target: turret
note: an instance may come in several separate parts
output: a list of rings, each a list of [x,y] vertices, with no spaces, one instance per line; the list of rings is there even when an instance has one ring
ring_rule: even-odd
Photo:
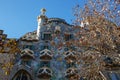
[[[47,19],[47,17],[45,15],[46,9],[42,8],[44,9],[41,9],[41,15],[39,15],[37,19],[38,23],[37,35],[37,39],[39,39],[40,35],[41,29],[44,25]]]

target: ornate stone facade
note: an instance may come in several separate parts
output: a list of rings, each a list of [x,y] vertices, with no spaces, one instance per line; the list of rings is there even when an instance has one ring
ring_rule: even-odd
[[[16,41],[18,45],[16,45],[19,49],[19,50],[15,48],[16,49],[15,52],[12,48],[13,53],[18,53],[14,55],[16,56],[16,58],[14,62],[14,64],[10,70],[10,74],[8,78],[8,79],[9,80],[78,80],[83,79],[79,77],[79,72],[80,72],[78,67],[79,67],[76,62],[77,60],[77,52],[79,52],[78,48],[73,44],[71,43],[78,38],[75,37],[75,34],[80,30],[75,30],[73,26],[67,23],[64,19],[56,18],[48,18],[45,14],[46,9],[42,9],[42,14],[38,16],[38,29],[32,32],[29,32],[24,35],[19,39]],[[118,80],[120,79],[119,77],[113,79],[108,76],[108,74],[110,74],[115,71],[114,70],[113,68],[109,67],[109,71],[108,68],[104,71],[100,71],[101,77],[103,77],[104,80]],[[116,69],[118,70],[117,75],[118,76],[120,75],[120,67],[118,64]],[[1,29],[0,34],[4,33],[3,32]],[[7,80],[5,78],[2,80]],[[2,44],[0,43],[0,45],[4,45]],[[2,48],[0,50],[2,50],[3,46]],[[10,52],[9,50],[8,54]],[[1,37],[0,39],[1,41]]]
[[[74,37],[73,26],[68,24],[64,19],[56,18],[47,18],[44,11],[46,10],[44,9],[42,9],[42,13],[39,17],[38,15],[38,28],[36,31],[30,32],[21,37],[18,41],[19,47],[21,51],[20,55],[18,55],[16,64],[14,66],[12,71],[11,72],[10,76],[10,80],[66,80],[71,77],[75,76],[76,80],[77,78],[77,67],[75,61],[76,57],[76,53],[74,49],[75,46],[71,46],[74,48],[72,49],[68,49],[70,48],[66,45],[70,40],[74,40]]]

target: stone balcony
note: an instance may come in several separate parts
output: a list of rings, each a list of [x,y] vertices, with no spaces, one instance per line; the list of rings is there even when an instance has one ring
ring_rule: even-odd
[[[65,51],[64,57],[67,62],[72,62],[76,61],[76,52],[72,51],[67,51],[66,53]]]
[[[79,75],[78,74],[78,70],[75,68],[68,68],[65,73],[65,77],[67,77],[69,79],[74,78],[75,80],[78,79]]]
[[[43,49],[45,50],[40,51],[40,55],[39,56],[41,60],[44,60],[47,61],[45,60],[50,61],[52,59],[53,55],[51,51],[47,49]]]
[[[40,79],[50,79],[52,76],[52,70],[50,68],[46,67],[43,67],[39,69],[37,75]]]
[[[34,56],[34,52],[32,50],[28,49],[24,49],[21,53],[21,59],[28,60],[36,58]]]

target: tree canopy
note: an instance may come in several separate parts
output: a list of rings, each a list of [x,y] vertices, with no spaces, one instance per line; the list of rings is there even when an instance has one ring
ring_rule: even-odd
[[[76,44],[79,44],[79,47],[84,47],[82,52],[79,52],[78,64],[80,65],[80,76],[89,79],[99,79],[101,80],[100,71],[104,70],[105,68],[105,60],[109,58],[110,58],[111,62],[110,64],[110,61],[107,63],[112,65],[115,64],[120,64],[120,1],[118,0],[87,0],[85,5],[83,9],[80,8],[79,3],[78,3],[74,9],[74,15],[76,18],[76,20],[74,22],[77,27],[78,30],[79,28],[79,31],[76,36],[79,37],[79,42]]]

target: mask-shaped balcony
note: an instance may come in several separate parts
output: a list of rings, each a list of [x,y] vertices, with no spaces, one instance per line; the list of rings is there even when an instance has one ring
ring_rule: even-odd
[[[76,52],[72,51],[71,53],[71,51],[67,51],[67,53],[66,51],[64,55],[65,59],[65,60],[70,61],[75,61],[76,59]]]
[[[65,77],[69,78],[74,77],[74,78],[78,78],[78,72],[76,68],[68,68],[65,73]]]
[[[51,51],[47,49],[43,49],[45,50],[40,51],[40,59],[43,60],[47,60],[45,61],[49,60],[47,61],[51,60],[53,55]]]
[[[50,79],[52,76],[52,70],[51,69],[47,67],[42,67],[44,68],[40,68],[37,74],[38,77],[42,79]]]
[[[28,49],[24,49],[21,53],[21,59],[27,60],[34,59],[34,52],[32,50]]]

